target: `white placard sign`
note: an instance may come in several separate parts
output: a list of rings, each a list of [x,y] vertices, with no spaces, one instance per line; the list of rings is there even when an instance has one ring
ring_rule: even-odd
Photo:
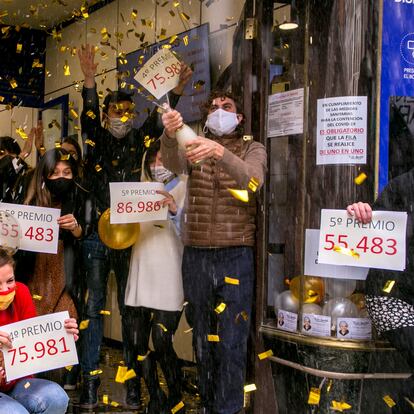
[[[301,323],[302,323],[301,330],[303,334],[319,336],[331,336],[331,317],[322,315],[308,314],[302,314]]]
[[[347,96],[322,99],[318,99],[317,106],[317,165],[330,164],[362,164],[366,163],[367,136],[367,96]]]
[[[12,215],[18,222],[21,230],[20,249],[23,250],[44,253],[49,253],[56,254],[58,249],[59,227],[57,221],[61,214],[60,209],[22,205],[18,204],[0,203],[0,210],[6,211]],[[1,229],[2,232],[13,231],[6,226]]]
[[[297,134],[303,134],[303,112],[304,88],[294,90],[270,95],[268,99],[268,137],[274,137]]]
[[[168,208],[162,206],[160,202],[165,196],[157,193],[156,190],[164,190],[164,184],[156,182],[119,182],[110,184],[110,224],[133,223],[160,220],[167,220]]]
[[[280,309],[279,311],[278,309],[277,322],[277,328],[283,330],[291,332],[296,332],[297,328],[298,315],[295,313],[290,312]]]
[[[64,327],[64,320],[69,318],[69,312],[66,311],[28,319],[0,327],[2,331],[7,332],[11,336],[13,348],[8,350],[3,348],[4,361],[7,381],[9,381],[37,373],[72,365],[78,364],[78,360],[74,338],[72,334],[68,334]]]
[[[344,339],[359,339],[368,340],[372,339],[372,329],[371,320],[368,318],[337,318],[337,338]]]
[[[319,263],[397,270],[404,270],[406,263],[406,235],[407,213],[403,212],[383,211],[374,211],[372,215],[372,222],[365,224],[360,222],[343,210],[323,210],[321,212],[321,225],[319,243]]]
[[[169,49],[162,48],[153,56],[152,56],[138,72],[134,78],[139,83],[157,99],[159,99],[177,86],[179,81],[179,74],[181,65],[179,61]]]
[[[304,274],[311,276],[318,276],[330,278],[365,280],[368,273],[368,269],[363,267],[349,266],[341,266],[319,263],[318,254],[318,250],[320,231],[317,229],[306,229],[305,240],[305,255]]]

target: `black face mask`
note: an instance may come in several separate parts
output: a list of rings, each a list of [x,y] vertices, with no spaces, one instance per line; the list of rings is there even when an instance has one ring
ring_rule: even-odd
[[[61,177],[62,178],[54,179],[47,179],[45,180],[45,184],[47,188],[50,192],[54,198],[61,199],[67,197],[72,189],[74,184],[73,179],[69,179]]]

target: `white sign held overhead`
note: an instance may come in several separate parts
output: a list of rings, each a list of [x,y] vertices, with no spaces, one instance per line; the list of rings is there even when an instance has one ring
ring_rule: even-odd
[[[7,382],[9,381],[37,373],[72,365],[78,364],[78,360],[74,338],[73,334],[68,334],[64,327],[64,320],[69,318],[69,312],[66,311],[28,319],[7,325],[1,327],[1,330],[8,333],[11,337],[13,348],[9,349],[4,348],[3,352]]]
[[[362,164],[366,163],[367,137],[367,96],[347,96],[345,97],[339,97],[322,99],[318,99],[317,106],[317,165],[332,164]]]
[[[179,82],[179,76],[181,65],[179,61],[169,49],[161,48],[152,58],[147,61],[143,67],[139,70],[134,79],[139,83],[157,99],[159,99],[177,86]]]
[[[163,206],[160,201],[164,199],[164,195],[157,193],[157,191],[164,191],[164,184],[156,182],[119,182],[110,184],[110,224],[133,223],[160,220],[167,220],[168,208]]]
[[[361,223],[354,217],[349,215],[346,210],[321,210],[321,225],[319,243],[319,263],[397,270],[404,270],[406,263],[406,237],[407,213],[403,212],[383,211],[374,211],[372,215],[372,222],[365,224]]]
[[[304,88],[294,90],[270,95],[268,99],[268,137],[274,137],[283,136],[303,133],[303,112]]]

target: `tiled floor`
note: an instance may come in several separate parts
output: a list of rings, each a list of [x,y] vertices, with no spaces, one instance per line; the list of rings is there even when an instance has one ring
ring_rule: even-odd
[[[145,413],[145,408],[148,401],[148,394],[146,388],[142,382],[142,395],[144,404],[142,408],[138,410],[129,410],[123,407],[125,395],[124,390],[124,385],[119,383],[115,382],[116,371],[120,361],[122,360],[122,354],[120,350],[106,346],[102,349],[101,368],[103,372],[101,375],[101,385],[99,389],[99,406],[92,410],[81,409],[77,404],[79,397],[79,390],[73,391],[68,391],[71,401],[67,413],[70,414],[76,414],[109,413],[138,414]],[[184,392],[184,396],[183,400],[185,404],[187,414],[195,414],[198,403],[198,396],[193,392]],[[187,380],[186,382],[188,391],[194,382],[195,372],[193,367],[183,369]],[[103,403],[103,395],[107,395],[109,400],[109,404]],[[113,401],[120,404],[117,408],[109,405]],[[165,385],[160,371],[161,384],[164,389]]]

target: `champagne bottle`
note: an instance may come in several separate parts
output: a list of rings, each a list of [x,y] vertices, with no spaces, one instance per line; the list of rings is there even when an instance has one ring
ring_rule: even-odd
[[[181,127],[178,128],[175,132],[179,148],[184,151],[190,150],[197,147],[196,145],[191,146],[189,147],[187,146],[188,142],[198,137],[195,131],[186,124],[183,123]],[[195,162],[195,164],[200,165],[206,160],[202,159]]]

